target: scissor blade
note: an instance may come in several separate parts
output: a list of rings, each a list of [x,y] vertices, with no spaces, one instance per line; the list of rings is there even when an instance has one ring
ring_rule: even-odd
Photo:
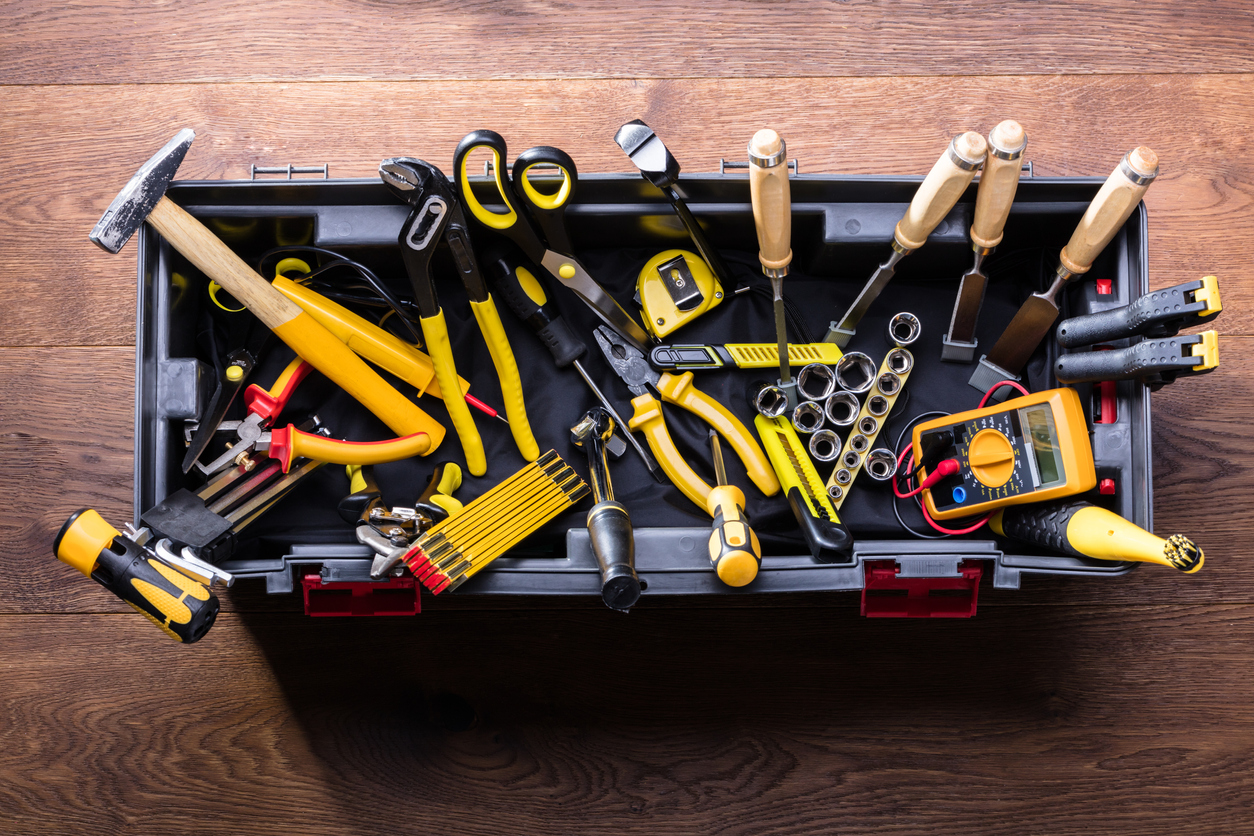
[[[651,346],[649,335],[587,272],[576,259],[546,249],[542,261],[542,266],[559,281],[582,299],[605,324],[643,353],[649,353]]]

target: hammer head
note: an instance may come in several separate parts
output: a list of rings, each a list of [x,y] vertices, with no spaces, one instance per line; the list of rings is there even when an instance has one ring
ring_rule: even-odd
[[[680,167],[677,161],[648,125],[640,120],[632,120],[621,127],[614,137],[615,141],[628,156],[641,172],[645,179],[660,189],[664,189],[674,184],[679,177]]]
[[[90,240],[109,252],[117,254],[163,196],[174,174],[183,160],[196,134],[192,129],[183,129],[142,166],[115,198],[89,235]]]

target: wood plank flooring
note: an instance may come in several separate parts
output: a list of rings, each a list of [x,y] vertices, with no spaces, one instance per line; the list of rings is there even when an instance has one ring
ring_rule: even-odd
[[[145,4],[100,0],[67,4],[0,2],[0,478],[0,833],[451,833],[1234,834],[1254,831],[1254,620],[1254,428],[1254,285],[1247,243],[1254,235],[1254,16],[1245,2],[847,2],[614,4],[602,2],[256,3],[222,0]],[[780,129],[805,173],[924,174],[949,136],[1014,116],[1026,126],[1038,175],[1106,175],[1125,150],[1141,142],[1159,151],[1164,174],[1149,192],[1151,286],[1162,287],[1214,272],[1223,286],[1222,368],[1154,395],[1155,528],[1191,533],[1207,546],[1207,568],[1190,579],[1150,567],[1113,582],[1029,580],[1019,592],[984,590],[973,621],[861,620],[855,594],[776,597],[741,606],[661,601],[620,617],[591,601],[476,603],[427,598],[418,619],[312,619],[244,584],[230,593],[209,640],[180,648],[50,554],[51,540],[69,510],[89,504],[117,521],[130,517],[135,307],[134,248],[109,258],[85,239],[102,208],[152,150],[183,125],[199,131],[180,178],[246,178],[249,164],[329,163],[332,176],[371,176],[380,157],[403,152],[445,163],[466,131],[490,125],[516,148],[560,143],[586,171],[629,171],[611,135],[625,119],[645,118],[693,173],[742,157],[745,137],[764,123]]]

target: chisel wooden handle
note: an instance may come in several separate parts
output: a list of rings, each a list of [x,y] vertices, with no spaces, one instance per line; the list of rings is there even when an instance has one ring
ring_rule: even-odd
[[[755,134],[749,144],[750,165],[749,170],[751,201],[760,250],[759,257],[765,270],[786,271],[792,259],[791,242],[791,206],[785,143],[773,129],[762,129]]]
[[[294,302],[275,289],[207,228],[168,198],[164,196],[149,213],[148,220],[174,248],[244,305],[299,355],[364,405],[401,437],[426,430],[431,420],[414,404],[389,385],[359,357]]]
[[[1061,252],[1060,259],[1063,266],[1073,274],[1087,273],[1096,258],[1128,219],[1158,173],[1158,157],[1150,148],[1139,146],[1126,154],[1104,184],[1088,208],[1068,243]]]
[[[988,139],[988,151],[978,188],[974,218],[970,233],[973,244],[985,249],[992,249],[1002,241],[1004,227],[1020,180],[1022,155],[1027,143],[1026,135],[1021,125],[1013,120],[1004,120],[990,132]]]
[[[919,187],[906,213],[896,227],[894,236],[898,245],[907,250],[917,249],[925,243],[928,236],[951,210],[974,177],[976,171],[986,158],[987,142],[977,133],[969,131],[954,138]]]

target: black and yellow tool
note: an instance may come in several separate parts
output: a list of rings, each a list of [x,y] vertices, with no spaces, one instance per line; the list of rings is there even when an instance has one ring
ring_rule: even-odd
[[[1194,541],[1182,535],[1173,535],[1166,539],[1160,538],[1115,513],[1082,500],[1064,500],[1003,508],[988,521],[995,534],[1074,556],[1113,561],[1145,562],[1171,567],[1187,574],[1195,573],[1203,567],[1204,554]]]
[[[650,258],[641,270],[637,282],[637,296],[640,302],[645,326],[655,338],[660,339],[721,303],[725,295],[723,287],[702,258],[696,254],[685,250],[668,249]]]
[[[643,589],[635,570],[634,533],[628,509],[615,499],[609,470],[606,444],[613,435],[615,424],[608,411],[601,407],[593,407],[571,429],[571,442],[585,451],[594,505],[585,518],[591,547],[598,564],[603,602],[612,609],[627,612],[638,600]]]
[[[548,452],[464,507],[460,513],[436,525],[417,539],[404,560],[417,579],[434,594],[456,588],[543,525],[588,495],[589,487],[555,451]]]
[[[775,495],[780,486],[769,460],[749,431],[727,408],[696,388],[690,371],[678,376],[654,371],[641,353],[608,328],[600,325],[593,334],[608,363],[635,396],[632,401],[634,413],[628,424],[629,429],[643,432],[662,469],[680,491],[702,509],[706,508],[710,486],[693,471],[678,452],[667,428],[662,408],[662,401],[682,407],[705,421],[726,439],[744,463],[750,479],[767,496]]]
[[[665,370],[691,371],[720,369],[730,365],[743,369],[758,368],[776,368],[779,364],[778,346],[774,344],[760,343],[708,345],[662,345],[651,349],[649,360],[654,368]],[[789,343],[787,347],[789,366],[804,366],[816,363],[835,365],[843,355],[841,349],[833,343],[823,342],[806,344]]]
[[[916,463],[920,463],[919,481],[926,479],[927,471],[943,460],[954,459],[959,463],[958,470],[921,492],[929,516],[941,520],[987,513],[1006,506],[1041,502],[1086,492],[1097,485],[1093,455],[1083,408],[1075,389],[1059,388],[1023,396],[1001,404],[923,422],[914,428],[912,438]]]
[[[787,416],[769,418],[760,414],[755,417],[755,425],[774,470],[783,486],[787,498],[813,557],[823,562],[838,562],[846,560],[852,553],[854,539],[842,522],[826,494],[823,483]]]
[[[377,580],[391,572],[408,554],[412,540],[435,525],[462,510],[464,505],[452,495],[462,484],[461,468],[455,462],[441,462],[436,465],[424,491],[410,507],[385,505],[371,466],[351,465],[347,467],[351,493],[340,501],[338,508],[341,518],[356,526],[356,535],[359,542],[372,548],[376,553],[370,569],[370,577]]]
[[[708,552],[712,566],[720,579],[729,586],[740,587],[747,585],[756,578],[761,564],[761,546],[745,512],[745,497],[741,490],[728,482],[718,434],[711,428],[709,435],[716,482],[707,498],[707,510],[713,518],[713,528],[708,544]]]
[[[390,158],[379,164],[380,177],[390,190],[414,207],[401,232],[399,243],[420,312],[420,323],[445,403],[463,446],[470,474],[478,476],[485,474],[487,466],[482,440],[459,390],[447,329],[430,274],[430,261],[439,240],[446,239],[497,371],[512,434],[523,457],[531,462],[540,452],[528,422],[518,368],[490,292],[478,268],[463,211],[447,179],[434,165],[411,158]]]
[[[651,343],[651,337],[586,270],[577,258],[566,227],[565,212],[578,186],[578,174],[573,159],[562,150],[549,146],[537,146],[521,153],[515,161],[511,178],[506,174],[507,150],[504,138],[491,130],[476,130],[462,139],[455,152],[454,173],[461,198],[473,217],[489,230],[493,230],[512,240],[532,263],[540,266],[573,292],[608,326],[643,352]],[[491,155],[496,189],[506,211],[498,213],[486,207],[473,192],[468,165],[471,155],[483,150]],[[539,174],[544,170],[555,171],[561,179],[555,192],[547,193],[538,190],[529,177],[532,172]]]
[[[203,638],[213,624],[220,609],[219,601],[206,585],[166,564],[151,550],[124,536],[110,525],[95,510],[83,509],[70,516],[54,540],[54,554],[61,560],[97,582],[144,615],[172,638],[184,643],[193,643]]]

